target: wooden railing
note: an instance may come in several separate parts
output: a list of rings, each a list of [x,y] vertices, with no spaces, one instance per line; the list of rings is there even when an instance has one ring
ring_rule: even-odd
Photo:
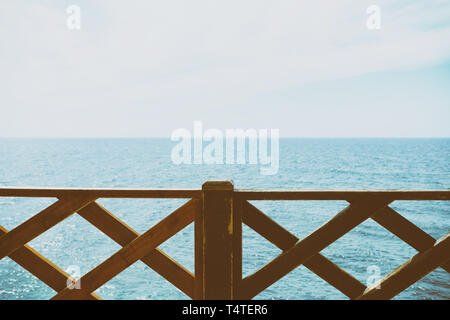
[[[396,200],[450,200],[450,191],[260,191],[234,190],[233,183],[226,181],[209,181],[204,184],[201,190],[36,189],[0,188],[0,197],[55,197],[58,201],[10,231],[0,226],[0,259],[8,256],[58,293],[51,299],[100,299],[94,291],[140,259],[192,299],[250,299],[302,264],[351,299],[390,299],[438,267],[450,272],[450,233],[437,241],[391,208],[389,204]],[[416,255],[372,286],[368,287],[325,257],[320,252],[335,241],[369,218],[372,219],[418,251]],[[74,213],[77,213],[120,245],[121,249],[79,279],[75,279],[26,244]],[[300,240],[251,204],[249,200],[345,200],[350,204],[325,224],[305,238]],[[141,235],[96,202],[100,198],[177,198],[190,199],[186,203]],[[262,268],[246,278],[242,278],[242,222],[282,250],[281,254]],[[157,248],[163,243],[191,223],[195,225],[195,275]]]

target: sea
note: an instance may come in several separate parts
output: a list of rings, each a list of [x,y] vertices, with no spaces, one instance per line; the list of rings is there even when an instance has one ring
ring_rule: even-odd
[[[379,138],[332,139],[324,138],[282,138],[279,142],[279,169],[275,175],[262,175],[259,164],[175,164],[170,154],[177,143],[165,138],[133,139],[120,138],[98,139],[37,139],[1,138],[0,143],[0,187],[101,188],[199,188],[208,180],[232,180],[236,189],[333,190],[448,190],[450,186],[450,138],[389,139]],[[417,251],[369,218],[321,252],[326,257],[367,285],[383,277],[415,255]],[[62,269],[76,277],[82,276],[119,250],[121,247],[75,213],[28,244]],[[349,204],[344,201],[252,201],[250,202],[298,238],[304,238],[325,223]],[[104,299],[188,299],[188,297],[139,260],[94,292]],[[139,233],[143,233],[184,203],[187,199],[98,199],[99,203]],[[347,299],[344,295],[302,265],[255,297],[257,299]],[[6,256],[0,263],[0,300],[48,299],[57,293]],[[450,231],[450,201],[395,201],[390,206],[437,240]],[[32,198],[0,197],[0,225],[11,230],[54,202],[53,198]],[[244,224],[243,231],[243,277],[250,275],[279,255],[281,251]],[[450,275],[439,267],[395,297],[395,299],[450,299]],[[190,271],[194,273],[194,229],[192,224],[158,247]]]

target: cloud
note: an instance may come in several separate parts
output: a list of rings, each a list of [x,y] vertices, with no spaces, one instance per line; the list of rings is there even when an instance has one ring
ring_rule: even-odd
[[[71,31],[66,28],[66,6],[46,1],[17,1],[0,3],[0,84],[4,91],[0,99],[5,117],[0,122],[0,135],[21,135],[23,127],[32,128],[25,134],[64,135],[94,135],[137,134],[133,127],[144,127],[144,116],[149,124],[148,134],[153,135],[164,129],[212,112],[219,112],[228,106],[236,106],[264,92],[316,82],[352,77],[367,73],[403,68],[417,68],[444,62],[450,55],[450,35],[450,18],[450,6],[442,1],[378,1],[382,13],[381,30],[372,32],[366,28],[366,8],[372,3],[365,1],[354,2],[349,0],[318,2],[292,0],[206,1],[128,1],[108,0],[94,2],[81,0],[82,30]],[[28,120],[22,118],[25,113],[31,116]]]

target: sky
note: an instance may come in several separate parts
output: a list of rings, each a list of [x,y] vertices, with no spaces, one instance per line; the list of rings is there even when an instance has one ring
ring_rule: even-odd
[[[195,0],[139,1],[99,0],[71,1],[56,0],[12,1],[0,0],[0,137],[169,137],[174,130],[181,128],[192,130],[194,121],[203,121],[203,128],[279,129],[281,137],[450,137],[450,1],[424,0],[353,0],[327,1],[273,0]],[[80,8],[81,28],[73,30],[67,27],[68,9],[73,4]],[[380,7],[380,29],[369,29],[366,23],[371,14],[366,11],[371,4]]]

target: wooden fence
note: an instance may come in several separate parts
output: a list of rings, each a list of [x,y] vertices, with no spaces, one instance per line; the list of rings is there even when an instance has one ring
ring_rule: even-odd
[[[8,256],[58,293],[51,299],[101,299],[93,292],[138,260],[142,261],[192,299],[250,299],[302,264],[351,299],[390,299],[435,269],[440,267],[450,273],[450,232],[437,241],[391,208],[389,204],[396,200],[450,200],[450,190],[440,191],[261,191],[235,190],[230,181],[207,181],[200,190],[38,189],[0,188],[0,197],[51,197],[59,200],[10,231],[0,226],[0,260]],[[325,257],[320,252],[335,241],[370,217],[372,219],[418,251],[416,255],[369,288]],[[76,212],[78,214],[123,247],[102,263],[78,279],[74,279],[31,247],[26,244]],[[300,240],[251,204],[249,200],[345,200],[350,204],[330,220],[304,239]],[[135,231],[96,202],[100,198],[183,198],[189,201],[141,235]],[[282,250],[281,254],[250,276],[242,279],[242,222]],[[195,275],[176,262],[158,248],[162,243],[193,222],[195,233]]]

